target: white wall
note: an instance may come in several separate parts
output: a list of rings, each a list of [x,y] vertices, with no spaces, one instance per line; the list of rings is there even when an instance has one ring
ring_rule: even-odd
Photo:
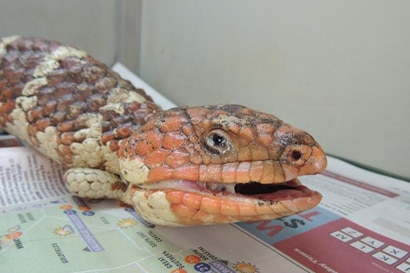
[[[410,177],[410,0],[387,1],[379,0],[355,1],[351,0],[341,1],[316,0],[310,1],[265,1],[226,0],[190,1],[186,0],[168,1],[143,1],[140,74],[143,78],[178,104],[240,103],[272,113],[293,124],[309,131],[318,139],[327,152],[402,176]]]
[[[327,152],[410,178],[410,165],[407,155],[410,151],[410,18],[410,2],[406,0],[387,1],[379,0],[352,1],[300,0],[289,1],[267,0],[251,1],[239,0],[209,1],[176,0],[172,1],[158,0],[143,1],[143,9],[141,13],[140,0],[12,0],[0,0],[0,37],[15,34],[46,37],[78,46],[109,65],[118,60],[138,73],[156,88],[179,104],[240,103],[272,113],[295,125],[308,130],[321,142]],[[142,30],[140,23],[142,13]]]
[[[89,52],[95,57],[103,61],[108,64],[114,63],[116,56],[116,46],[117,8],[116,10],[117,1],[107,0],[73,0],[69,1],[63,0],[15,0],[11,1],[7,0],[0,0],[0,37],[12,35],[35,36],[43,37],[60,41],[69,44],[74,45]]]

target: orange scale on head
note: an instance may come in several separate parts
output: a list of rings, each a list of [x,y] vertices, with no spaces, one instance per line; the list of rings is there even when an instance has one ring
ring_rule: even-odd
[[[148,142],[144,140],[143,141],[139,141],[135,144],[134,153],[139,155],[143,156],[148,154],[149,155],[152,150],[152,145]],[[131,152],[132,148],[130,151]]]
[[[263,172],[263,161],[253,161],[252,160],[251,165],[249,172],[249,175],[250,181],[259,182],[262,176]]]
[[[169,150],[173,150],[182,149],[182,147],[184,147],[186,140],[186,136],[183,134],[179,132],[173,132],[165,134],[162,144],[162,148]]]
[[[241,139],[244,139],[248,141],[251,141],[257,137],[257,135],[255,131],[252,127],[248,126],[242,126],[240,130],[239,135]]]
[[[311,207],[313,207],[319,204],[322,198],[322,196],[320,193],[316,193],[309,198],[300,198],[293,200],[293,202],[297,208],[301,211],[306,210],[306,208]]]
[[[236,123],[232,121],[229,121],[229,117],[227,117],[227,121],[224,125],[224,129],[228,131],[232,134],[237,135],[239,135],[240,130],[241,132],[242,127],[241,125]]]
[[[171,204],[170,206],[171,212],[172,212],[181,219],[182,222],[190,222],[193,216],[199,210],[191,208],[183,204]]]
[[[256,141],[262,145],[267,146],[271,146],[273,143],[273,138],[272,134],[262,133],[258,133],[258,135],[256,139]]]
[[[255,161],[258,160],[265,160],[269,159],[269,153],[266,148],[265,146],[259,144],[252,143],[254,144],[249,145],[249,147],[251,155],[251,159]]]
[[[251,162],[240,162],[236,170],[236,176],[235,181],[238,183],[245,183],[250,181],[250,175]]]
[[[145,166],[146,164],[149,168],[159,166],[164,164],[168,156],[168,155],[172,152],[168,150],[164,150],[160,149],[161,150],[156,150],[147,154],[144,160]]]
[[[189,108],[186,110],[189,115],[192,119],[196,117],[202,118],[208,114],[209,112],[209,110],[204,107],[195,107],[193,108]]]
[[[196,209],[199,209],[201,205],[202,196],[200,194],[192,193],[186,193],[183,197],[182,199],[182,203],[188,207]]]
[[[247,204],[244,203],[239,206],[238,207],[239,211],[239,215],[243,217],[247,217],[256,215],[256,205],[251,203]]]
[[[200,122],[201,124],[199,129],[203,131],[210,130],[208,129],[212,128],[212,124],[211,120],[207,119],[202,120]]]
[[[214,215],[209,214],[203,211],[198,211],[193,215],[192,220],[200,224],[212,224],[214,221]]]
[[[267,161],[263,161],[263,170],[262,175],[260,179],[260,182],[270,182],[274,181],[275,175],[275,170],[273,161],[269,160]]]
[[[289,209],[286,205],[289,204],[289,201],[280,201],[282,202],[277,202],[272,208],[272,209],[276,214],[280,215],[284,215],[288,214],[290,210]]]
[[[255,208],[257,215],[276,215],[276,214],[275,210],[274,212],[271,206],[266,204],[262,204],[258,205],[255,205]]]
[[[153,130],[151,130],[144,133],[144,139],[151,144],[152,148],[154,149],[158,149],[162,144],[164,138],[164,134],[159,132],[160,131]]]
[[[187,125],[188,126],[183,126],[181,130],[181,131],[185,136],[189,137],[191,136],[192,138],[195,134],[195,130],[193,126],[189,126]]]
[[[177,168],[181,166],[186,165],[190,163],[190,155],[187,153],[180,151],[172,151],[168,156],[166,160],[166,164],[172,168]]]
[[[222,214],[217,214],[212,216],[214,216],[214,223],[227,223],[238,222],[237,217],[234,217]]]
[[[241,147],[237,153],[237,160],[240,161],[248,161],[252,160],[252,156],[250,148],[247,146],[243,146],[245,147]]]
[[[179,131],[183,126],[186,122],[186,120],[182,118],[180,117],[182,116],[172,116],[166,118],[166,122],[162,123],[159,127],[160,131],[164,133]]]
[[[238,216],[239,214],[239,204],[233,201],[221,199],[223,200],[218,201],[221,202],[221,208],[220,212],[222,215],[231,216]]]
[[[203,157],[193,149],[194,151],[189,150],[190,154],[190,161],[192,164],[199,165],[202,163],[203,163]]]
[[[258,135],[272,135],[273,133],[277,128],[274,127],[273,124],[269,123],[259,123],[257,124],[256,125],[256,129],[258,133]]]
[[[183,198],[185,194],[185,192],[174,190],[176,191],[171,190],[170,191],[166,191],[165,194],[167,201],[168,201],[172,204],[182,204],[183,202]]]
[[[148,182],[156,182],[160,181],[171,180],[173,177],[173,171],[175,171],[167,166],[163,166],[161,167],[156,167],[151,169],[149,173],[147,178]]]
[[[199,181],[199,170],[200,166],[196,165],[187,165],[179,167],[173,170],[173,178],[175,179],[179,179],[193,181]]]
[[[222,173],[223,167],[221,164],[211,164],[209,165],[201,165],[200,170],[200,181],[209,182],[217,182],[221,181],[222,177]]]
[[[223,174],[225,174],[222,177],[222,182],[225,183],[231,183],[235,182],[236,176],[236,170],[239,164],[239,162],[233,162],[231,163],[227,163],[223,164],[222,169]]]
[[[205,196],[202,198],[200,210],[203,211],[204,211],[210,214],[219,214],[221,209],[221,204],[220,199],[215,197],[209,196]]]

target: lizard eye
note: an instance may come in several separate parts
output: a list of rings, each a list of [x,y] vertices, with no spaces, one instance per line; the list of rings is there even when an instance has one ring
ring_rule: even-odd
[[[211,153],[216,154],[223,154],[230,150],[231,148],[231,144],[225,133],[219,130],[215,130],[208,134],[205,140],[205,146]]]

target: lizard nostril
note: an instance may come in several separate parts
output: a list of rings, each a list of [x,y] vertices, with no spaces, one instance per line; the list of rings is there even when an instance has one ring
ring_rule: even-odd
[[[309,161],[312,154],[312,152],[311,147],[304,145],[299,145],[295,146],[290,146],[286,147],[284,152],[283,155],[283,159],[289,164],[293,166],[301,167]]]

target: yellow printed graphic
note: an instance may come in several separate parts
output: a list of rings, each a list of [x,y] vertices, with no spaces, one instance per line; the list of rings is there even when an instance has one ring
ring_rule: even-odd
[[[134,227],[137,223],[135,219],[130,218],[127,218],[120,220],[118,226],[119,224],[120,228],[125,228]]]
[[[60,227],[56,229],[54,233],[57,235],[62,236],[66,236],[70,235],[74,233],[74,229],[69,225],[65,225],[62,227]]]
[[[258,269],[254,266],[249,263],[241,262],[239,262],[235,264],[235,269],[241,273],[259,273]]]

